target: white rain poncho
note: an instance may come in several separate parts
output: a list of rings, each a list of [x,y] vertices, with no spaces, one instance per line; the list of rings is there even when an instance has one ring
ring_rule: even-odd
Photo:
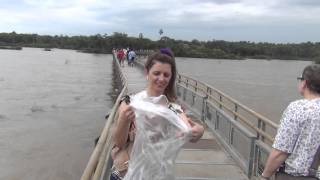
[[[158,97],[138,98],[134,96],[131,99],[130,105],[134,108],[136,119],[135,123],[137,128],[133,148],[130,156],[129,167],[124,180],[174,180],[174,163],[179,151],[184,143],[188,140],[191,130],[187,124],[174,112],[168,108],[168,101],[166,96],[162,95]]]

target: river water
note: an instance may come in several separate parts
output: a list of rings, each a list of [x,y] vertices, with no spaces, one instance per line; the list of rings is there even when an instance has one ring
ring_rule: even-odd
[[[107,94],[111,91],[112,70],[111,65],[112,55],[97,55],[81,53],[75,51],[54,49],[50,51],[43,51],[42,49],[24,48],[22,51],[8,50],[0,50],[0,149],[0,180],[7,180],[44,180],[57,180],[61,179],[68,180],[80,178],[94,146],[94,139],[100,134],[105,122],[104,118],[111,105],[111,97]]]
[[[80,53],[75,51],[54,49],[48,52],[41,49],[25,48],[21,51],[7,50],[0,50],[0,175],[0,179],[11,180],[27,179],[66,180],[79,179],[93,149],[93,140],[100,134],[105,122],[104,117],[113,104],[109,94],[112,90],[111,82],[112,78],[112,55],[99,55]],[[250,60],[221,60],[190,58],[177,58],[178,69],[180,73],[194,77],[221,90],[235,99],[274,121],[278,122],[282,112],[290,101],[300,98],[296,90],[297,83],[296,77],[300,75],[303,67],[311,63],[306,61]]]
[[[301,98],[297,90],[297,77],[301,75],[303,68],[312,63],[309,61],[299,61],[267,60],[225,60],[211,59],[189,58],[176,58],[179,73],[191,76],[208,84],[220,90],[248,107],[261,114],[273,121],[278,123],[282,113],[290,101],[291,101]]]

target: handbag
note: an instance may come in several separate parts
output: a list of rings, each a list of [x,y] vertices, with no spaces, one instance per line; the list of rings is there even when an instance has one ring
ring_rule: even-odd
[[[133,144],[133,140],[132,142],[127,142],[127,144],[122,148],[120,148],[114,145],[111,151],[111,156],[113,160],[113,165],[111,169],[112,173],[116,174],[121,177],[124,177],[127,171],[129,163],[130,155],[129,155]]]
[[[309,176],[295,176],[285,173],[284,170],[286,168],[282,168],[281,171],[278,171],[275,176],[275,180],[318,180],[320,179],[316,177],[316,175],[318,172],[318,168],[320,164],[320,146],[319,146],[317,151],[314,157],[313,161],[309,170]]]
[[[277,172],[275,176],[275,180],[318,180],[318,178],[309,176],[295,176],[288,174],[284,172]]]

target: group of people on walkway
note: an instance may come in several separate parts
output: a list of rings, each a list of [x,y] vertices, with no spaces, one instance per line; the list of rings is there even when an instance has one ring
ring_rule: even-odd
[[[134,50],[130,48],[124,49],[125,48],[121,48],[119,49],[115,49],[114,52],[116,54],[117,58],[118,59],[121,66],[122,67],[124,67],[124,61],[127,60],[127,62],[128,66],[129,66],[133,67],[134,63],[134,61],[136,58],[136,54]]]
[[[275,174],[276,180],[295,179],[319,179],[320,127],[320,64],[311,64],[304,68],[302,74],[298,78],[298,91],[303,97],[303,99],[292,102],[286,109],[283,114],[277,134],[263,172],[260,177],[261,180],[268,180]],[[183,108],[177,102],[177,97],[175,93],[175,80],[177,72],[174,55],[170,49],[162,49],[154,53],[149,56],[145,64],[145,76],[147,81],[147,85],[146,89],[130,97],[138,98],[143,101],[150,101],[150,98],[165,97],[164,105],[168,107],[169,103],[174,105],[174,110],[181,121],[190,128],[191,134],[189,141],[194,142],[200,139],[204,132],[204,125],[195,122],[186,115]],[[135,140],[135,134],[140,130],[136,128],[136,123],[140,117],[136,117],[135,110],[130,104],[130,100],[121,101],[118,112],[119,116],[115,123],[113,133],[113,139],[114,145],[112,150],[113,164],[112,172],[110,180],[115,180],[122,179],[126,174],[128,169],[130,156]],[[118,58],[121,62],[124,56],[123,54],[127,54],[130,60],[130,52],[122,53],[120,49],[117,53]],[[128,61],[128,65],[135,59]]]

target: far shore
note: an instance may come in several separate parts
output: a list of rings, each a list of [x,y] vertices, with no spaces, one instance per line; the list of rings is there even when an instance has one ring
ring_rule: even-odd
[[[0,49],[15,50],[22,50],[22,47],[18,46],[0,46]]]

